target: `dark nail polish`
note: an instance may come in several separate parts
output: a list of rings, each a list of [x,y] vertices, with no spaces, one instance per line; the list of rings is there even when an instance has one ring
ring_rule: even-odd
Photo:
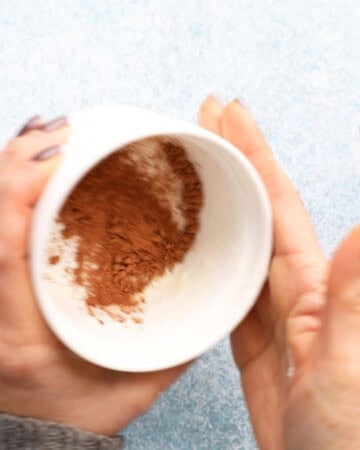
[[[49,122],[49,123],[42,128],[42,130],[46,132],[51,132],[60,129],[60,128],[65,126],[68,124],[67,119],[65,116],[63,116]]]
[[[36,115],[30,119],[29,120],[20,130],[17,134],[17,136],[21,136],[25,134],[27,132],[35,129],[39,129],[43,126],[43,122],[41,117],[40,115]]]
[[[60,152],[60,146],[53,146],[43,150],[37,154],[32,158],[32,161],[37,161],[35,162],[42,161],[43,161],[51,158]]]

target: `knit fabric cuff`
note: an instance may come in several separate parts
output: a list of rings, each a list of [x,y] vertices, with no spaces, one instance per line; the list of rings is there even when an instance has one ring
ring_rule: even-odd
[[[123,437],[120,436],[112,438],[85,431],[80,430],[64,424],[49,422],[31,418],[19,417],[3,413],[0,413],[0,450],[11,450],[15,449],[34,450],[118,450],[123,448]]]

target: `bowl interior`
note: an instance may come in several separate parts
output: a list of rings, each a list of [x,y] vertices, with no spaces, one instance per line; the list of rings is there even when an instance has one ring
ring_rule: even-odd
[[[44,275],[48,267],[46,252],[50,227],[64,200],[59,193],[59,183],[55,180],[53,185],[49,185],[34,226],[33,265],[34,281],[41,308],[51,327],[62,341],[78,354],[97,364],[114,369],[133,371],[154,370],[172,366],[194,358],[227,334],[246,314],[252,306],[266,275],[271,247],[271,235],[270,214],[263,187],[250,165],[229,144],[208,134],[177,133],[173,136],[184,144],[203,184],[204,202],[200,218],[200,229],[193,245],[182,263],[178,264],[173,271],[156,280],[146,289],[144,310],[142,323],[126,322],[122,323],[106,317],[102,324],[95,318],[89,315],[84,302],[75,300],[71,288],[59,279],[57,286],[48,283]],[[61,189],[68,194],[69,183]]]

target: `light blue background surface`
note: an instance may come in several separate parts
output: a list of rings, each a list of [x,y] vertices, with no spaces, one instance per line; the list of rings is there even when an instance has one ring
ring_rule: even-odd
[[[312,216],[325,252],[329,255],[345,232],[360,219],[360,2],[355,0],[92,0],[0,0],[0,141],[1,145],[31,114],[40,113],[50,118],[89,105],[110,102],[120,102],[144,107],[171,116],[194,121],[199,102],[210,92],[225,100],[239,97],[254,113],[279,158],[297,185]],[[126,432],[128,449],[255,449],[245,406],[227,342],[223,342],[205,355],[161,398],[151,411],[134,422]]]

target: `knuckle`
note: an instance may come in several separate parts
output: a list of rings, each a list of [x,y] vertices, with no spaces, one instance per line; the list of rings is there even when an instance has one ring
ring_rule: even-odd
[[[0,375],[2,380],[7,381],[16,382],[27,379],[28,380],[30,379],[33,373],[34,368],[30,361],[29,356],[22,346],[11,344],[7,344],[3,342],[0,345]]]

